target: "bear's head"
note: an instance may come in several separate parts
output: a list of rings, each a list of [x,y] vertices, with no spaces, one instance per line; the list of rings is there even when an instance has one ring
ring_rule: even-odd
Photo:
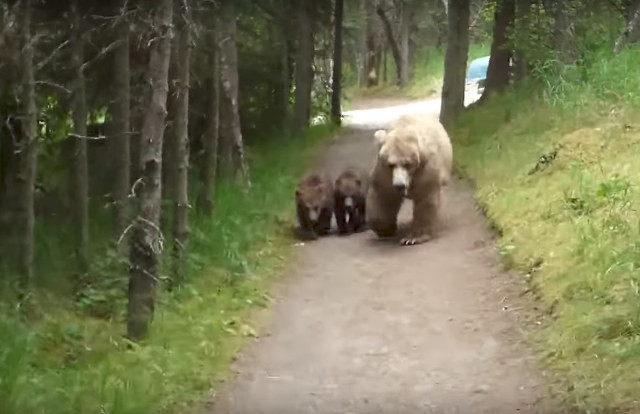
[[[302,186],[295,191],[295,197],[297,201],[308,213],[308,217],[312,222],[316,222],[318,219],[326,201],[326,185],[320,177],[316,176],[308,178]]]
[[[416,172],[423,166],[422,153],[417,135],[411,128],[402,128],[400,129],[394,129],[388,132],[384,130],[377,130],[374,135],[378,148],[378,161],[382,166],[387,168],[392,177],[392,184],[398,191],[406,195],[411,185],[411,181]]]
[[[344,202],[346,207],[354,207],[354,198],[363,193],[363,184],[360,178],[353,172],[349,171],[341,176],[337,179],[335,185],[335,189],[336,193],[340,193],[344,198]]]

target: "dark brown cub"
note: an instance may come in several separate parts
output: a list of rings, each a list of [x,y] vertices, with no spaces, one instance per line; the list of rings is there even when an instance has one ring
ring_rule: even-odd
[[[335,213],[338,229],[340,234],[356,233],[366,230],[366,222],[365,217],[367,184],[365,175],[361,172],[353,168],[348,168],[341,173],[336,180],[334,191]]]

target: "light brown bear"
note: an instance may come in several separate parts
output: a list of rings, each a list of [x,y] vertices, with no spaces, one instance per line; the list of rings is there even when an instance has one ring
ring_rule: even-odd
[[[395,236],[397,229],[397,216],[404,198],[412,199],[413,203],[413,215],[408,234],[400,240],[402,245],[415,245],[430,241],[434,236],[434,226],[440,208],[442,187],[448,184],[451,176],[453,152],[449,135],[438,120],[427,115],[406,115],[399,118],[389,131],[377,130],[374,135],[378,151],[377,161],[371,173],[370,182],[366,203],[366,214],[368,226],[381,238]]]

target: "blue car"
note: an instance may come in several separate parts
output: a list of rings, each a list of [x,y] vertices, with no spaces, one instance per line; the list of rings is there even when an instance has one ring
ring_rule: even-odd
[[[486,79],[490,56],[484,56],[473,60],[470,62],[466,77],[466,89],[477,84],[477,91],[480,95],[483,92]],[[510,80],[513,75],[513,61],[510,57],[509,64],[509,74]]]
[[[486,77],[490,56],[485,56],[475,59],[470,62],[466,77],[466,86],[467,88],[474,85],[477,85],[478,93],[482,93]]]

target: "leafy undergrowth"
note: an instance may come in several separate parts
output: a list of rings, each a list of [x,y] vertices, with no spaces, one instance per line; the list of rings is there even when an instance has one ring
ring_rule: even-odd
[[[499,248],[505,263],[531,275],[531,286],[552,318],[533,338],[542,358],[553,374],[553,390],[571,407],[590,412],[611,412],[615,409],[637,409],[640,386],[640,173],[640,119],[638,115],[640,82],[635,69],[640,59],[640,50],[629,50],[615,58],[605,55],[578,77],[568,74],[543,88],[523,88],[489,100],[482,106],[464,113],[453,134],[457,167],[476,183],[478,201],[485,206],[490,220],[496,223],[502,232]]]
[[[131,414],[184,412],[202,403],[210,390],[226,377],[228,365],[245,339],[256,335],[256,311],[268,304],[269,283],[283,269],[291,243],[289,227],[293,223],[292,194],[300,175],[311,162],[319,147],[335,129],[328,126],[313,127],[306,139],[295,138],[275,140],[249,149],[253,187],[247,194],[228,183],[219,186],[214,219],[192,216],[188,280],[171,293],[159,288],[155,316],[150,337],[144,344],[136,345],[124,339],[123,310],[111,319],[89,317],[81,310],[75,310],[67,303],[38,294],[40,317],[25,323],[5,306],[0,314],[0,414],[77,414]]]

